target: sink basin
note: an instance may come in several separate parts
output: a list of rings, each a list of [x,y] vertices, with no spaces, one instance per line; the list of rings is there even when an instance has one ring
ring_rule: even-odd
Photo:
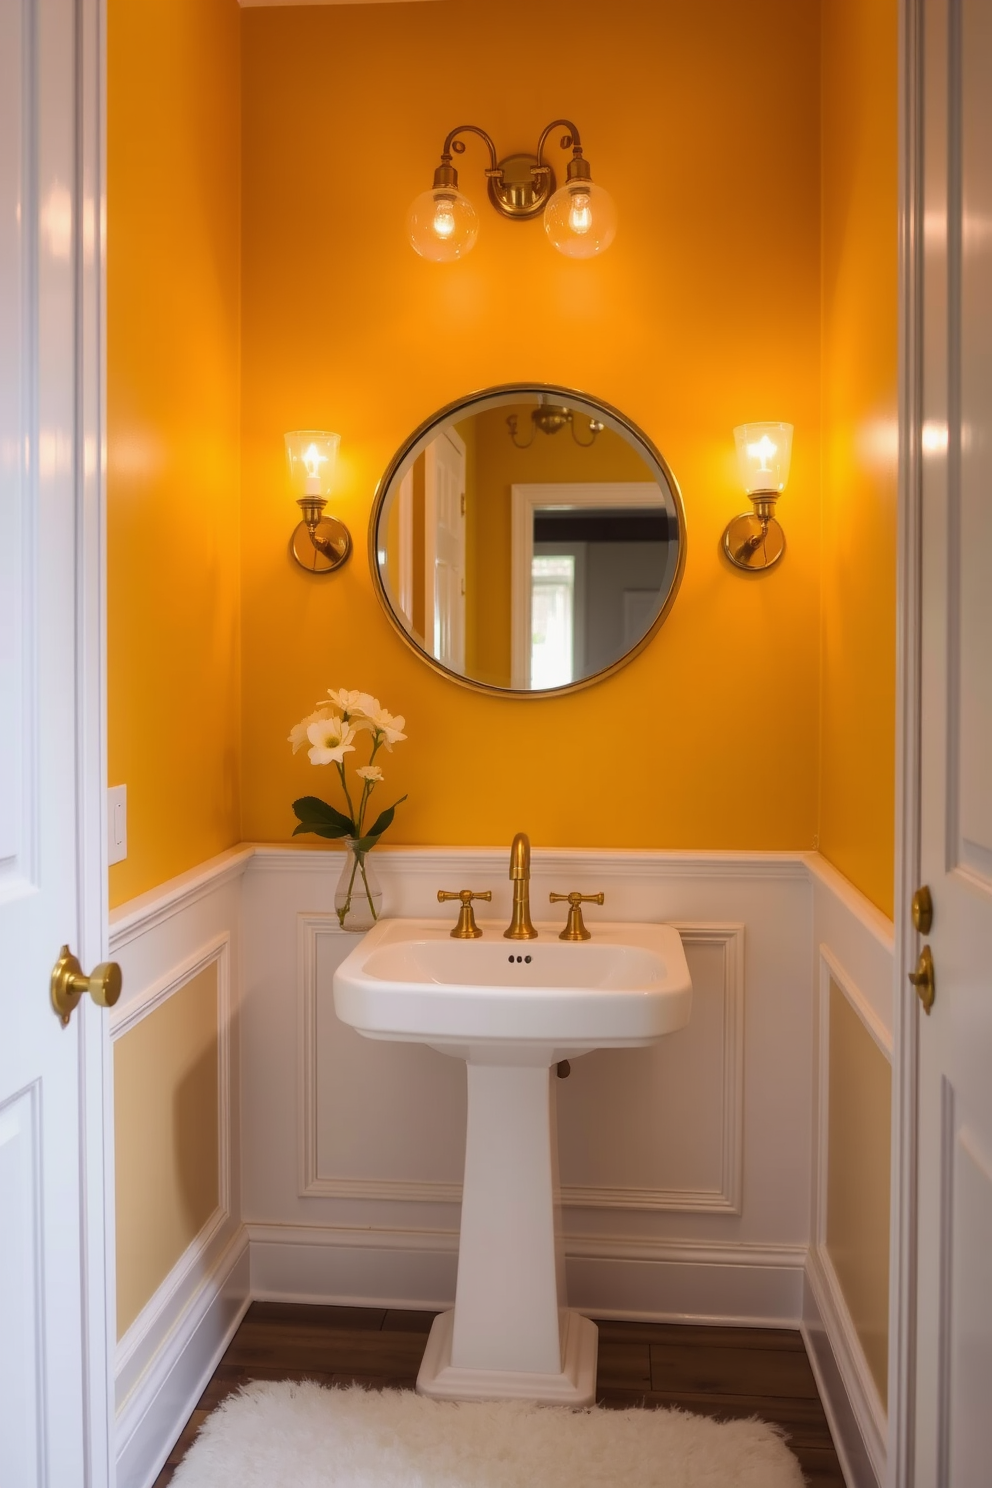
[[[661,924],[597,923],[593,941],[564,943],[557,938],[558,925],[538,926],[538,940],[513,942],[502,939],[502,925],[482,924],[482,940],[454,941],[445,921],[382,919],[339,967],[333,983],[337,1016],[368,1037],[422,1042],[476,1062],[506,1061],[514,1045],[522,1062],[550,1064],[595,1048],[641,1046],[686,1024],[690,1012],[691,985],[681,941],[675,928]]]
[[[502,937],[503,924],[482,923],[482,939],[452,940],[448,921],[384,919],[368,932],[334,973],[334,1002],[338,1018],[369,1038],[424,1043],[467,1062],[468,1116],[455,1308],[435,1318],[416,1385],[419,1392],[436,1398],[466,1400],[517,1398],[573,1406],[590,1405],[595,1398],[598,1331],[588,1319],[567,1308],[558,1195],[554,1065],[595,1049],[646,1046],[686,1025],[691,1011],[691,983],[679,934],[662,924],[595,923],[592,941],[564,942],[557,938],[559,925],[538,925],[538,939],[513,942]]]

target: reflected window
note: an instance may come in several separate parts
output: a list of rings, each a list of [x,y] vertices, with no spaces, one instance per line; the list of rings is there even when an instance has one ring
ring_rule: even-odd
[[[543,555],[532,558],[531,618],[532,622],[530,684],[532,688],[552,688],[567,685],[574,679],[575,559],[573,555]]]

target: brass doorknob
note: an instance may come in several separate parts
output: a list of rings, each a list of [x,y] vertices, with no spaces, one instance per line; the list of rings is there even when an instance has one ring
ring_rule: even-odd
[[[86,991],[99,1006],[110,1008],[115,1005],[119,998],[122,987],[122,975],[119,965],[114,962],[99,963],[89,977],[84,974],[78,960],[64,944],[51,976],[51,1001],[64,1027],[68,1024],[72,1013]]]
[[[934,965],[931,951],[929,945],[925,945],[921,951],[915,972],[909,972],[909,979],[915,988],[918,996],[926,1014],[929,1015],[935,999],[935,988]]]

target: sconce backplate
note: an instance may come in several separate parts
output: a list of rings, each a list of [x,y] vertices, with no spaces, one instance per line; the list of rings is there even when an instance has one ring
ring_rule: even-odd
[[[527,220],[540,215],[556,186],[554,174],[549,166],[536,178],[532,171],[538,164],[537,155],[521,153],[512,155],[499,162],[502,180],[490,174],[488,185],[488,192],[493,206],[504,216],[518,220]]]
[[[737,515],[728,525],[723,536],[724,553],[734,566],[747,571],[758,572],[766,570],[777,564],[784,554],[786,544],[784,530],[774,517],[760,518],[754,512]]]
[[[294,530],[290,544],[291,553],[298,563],[310,573],[328,573],[340,568],[350,556],[352,545],[350,533],[345,525],[333,517],[321,517],[314,529],[313,540],[306,522],[300,522]]]

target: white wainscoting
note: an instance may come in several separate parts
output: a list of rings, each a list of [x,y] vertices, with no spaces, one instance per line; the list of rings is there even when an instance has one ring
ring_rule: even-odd
[[[532,858],[532,903],[539,920],[550,889],[605,890],[607,903],[587,920],[669,920],[681,929],[696,991],[691,1026],[652,1050],[599,1051],[572,1062],[571,1077],[557,1086],[562,1186],[570,1287],[575,1305],[603,1314],[799,1322],[809,1221],[813,1027],[811,875],[802,854],[535,851]],[[356,939],[338,929],[332,903],[339,859],[335,853],[257,848],[244,880],[243,1116],[244,1216],[252,1239],[252,1295],[441,1306],[453,1298],[465,1113],[465,1077],[462,1063],[425,1047],[364,1040],[333,1017],[332,972]],[[465,885],[492,890],[494,934],[509,918],[508,850],[377,849],[386,913],[444,918],[435,891]]]
[[[599,1051],[576,1061],[558,1091],[568,1286],[572,1305],[601,1316],[802,1325],[851,1488],[869,1488],[884,1471],[884,1427],[843,1301],[821,1264],[821,1174],[827,1155],[818,1092],[823,1075],[818,1020],[821,968],[827,965],[877,1039],[891,1028],[891,925],[817,854],[535,851],[532,862],[532,903],[542,906],[550,889],[606,890],[607,904],[588,918],[669,921],[681,927],[695,984],[694,1026],[653,1051]],[[130,1027],[214,955],[227,959],[230,986],[228,1212],[209,1238],[200,1236],[121,1343],[119,1358],[119,1488],[148,1488],[251,1297],[418,1307],[450,1305],[454,1291],[464,1115],[464,1070],[459,1062],[425,1048],[362,1040],[331,1016],[330,987],[334,966],[357,938],[337,929],[332,900],[340,860],[333,850],[258,846],[234,850],[116,912],[110,944],[126,975],[114,1028]],[[492,888],[494,922],[509,918],[508,849],[376,849],[387,914],[443,917],[436,888]]]
[[[888,1060],[892,1058],[892,1012],[894,989],[894,937],[893,924],[818,854],[809,860],[813,892],[814,1030],[815,1122],[812,1169],[810,1254],[807,1263],[803,1318],[804,1337],[849,1488],[878,1488],[887,1478],[887,1409],[880,1397],[851,1318],[826,1245],[829,1150],[828,1093],[829,1053],[829,992],[831,980],[838,986],[873,1040]]]
[[[238,1009],[240,979],[241,879],[251,852],[241,850],[223,856],[123,907],[111,917],[110,949],[123,971],[123,995],[111,1015],[111,1038],[120,1038],[213,963],[217,968],[218,1066],[218,1206],[119,1342],[115,1359],[118,1488],[146,1488],[155,1478],[248,1304],[249,1292],[248,1240],[240,1221],[240,1101]]]

